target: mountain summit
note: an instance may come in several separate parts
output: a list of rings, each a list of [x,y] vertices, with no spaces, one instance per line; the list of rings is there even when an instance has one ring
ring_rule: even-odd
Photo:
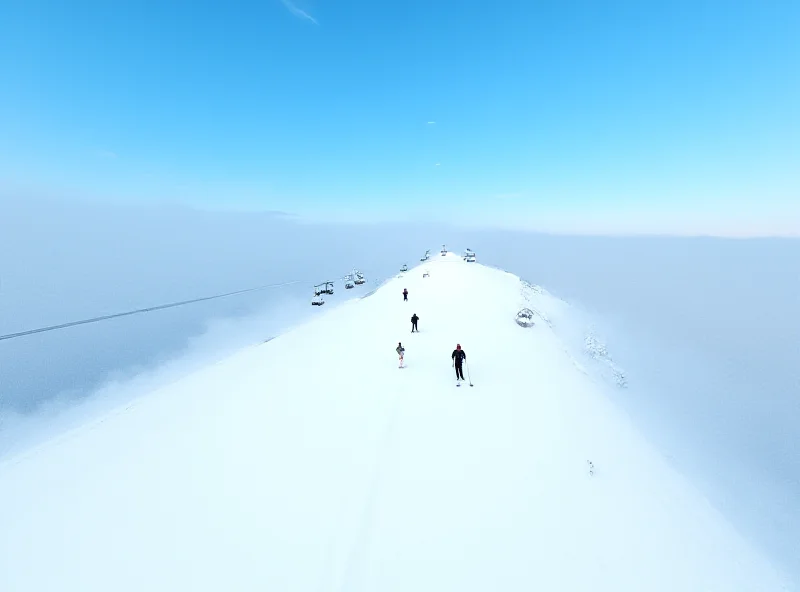
[[[419,592],[540,590],[574,592],[767,592],[785,589],[777,571],[717,513],[683,477],[671,469],[570,354],[559,336],[558,321],[569,307],[563,302],[510,274],[448,253],[426,261],[388,281],[368,296],[329,309],[318,307],[312,320],[273,340],[251,348],[0,465],[0,590],[11,592],[178,591],[230,590]],[[452,353],[458,343],[466,354],[465,381],[457,385]],[[395,350],[400,342],[405,349],[402,369]],[[410,331],[416,313],[419,332]]]

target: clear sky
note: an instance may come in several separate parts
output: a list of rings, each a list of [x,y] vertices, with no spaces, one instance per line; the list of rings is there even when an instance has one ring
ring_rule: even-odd
[[[797,234],[800,230],[800,1],[515,1],[498,3],[468,0],[380,2],[360,0],[146,1],[131,2],[7,0],[0,5],[0,190],[4,196],[36,194],[128,201],[182,201],[205,207],[276,209],[324,220],[433,219],[557,231],[746,234]]]

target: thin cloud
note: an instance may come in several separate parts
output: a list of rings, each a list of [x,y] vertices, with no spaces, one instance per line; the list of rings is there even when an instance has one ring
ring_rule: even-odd
[[[114,159],[118,158],[118,154],[112,151],[108,150],[98,150],[96,153],[97,156],[101,158],[110,159]]]
[[[280,0],[283,4],[291,13],[300,18],[306,19],[317,25],[319,24],[313,17],[303,10],[299,8],[290,0]]]
[[[432,125],[436,123],[435,121],[428,121],[427,123],[428,125]]]
[[[440,166],[440,163],[436,163],[435,167],[436,165],[437,167]]]

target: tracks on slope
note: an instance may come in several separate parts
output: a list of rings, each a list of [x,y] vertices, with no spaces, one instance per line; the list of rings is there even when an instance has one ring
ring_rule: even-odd
[[[390,449],[398,419],[401,400],[401,393],[398,389],[390,403],[385,426],[382,433],[375,457],[375,463],[372,469],[369,485],[353,543],[345,560],[340,581],[332,588],[339,592],[358,590],[361,586],[358,578],[363,576],[363,569],[366,552],[370,539],[378,496],[384,475],[385,459]]]

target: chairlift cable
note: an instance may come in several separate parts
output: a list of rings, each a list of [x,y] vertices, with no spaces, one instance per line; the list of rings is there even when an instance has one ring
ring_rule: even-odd
[[[209,296],[134,310],[86,319],[29,330],[0,336],[0,341],[46,332],[62,329],[79,325],[94,323],[121,317],[150,312],[216,299],[269,288],[286,286],[299,283],[303,283],[299,280],[287,282],[266,285]]]

